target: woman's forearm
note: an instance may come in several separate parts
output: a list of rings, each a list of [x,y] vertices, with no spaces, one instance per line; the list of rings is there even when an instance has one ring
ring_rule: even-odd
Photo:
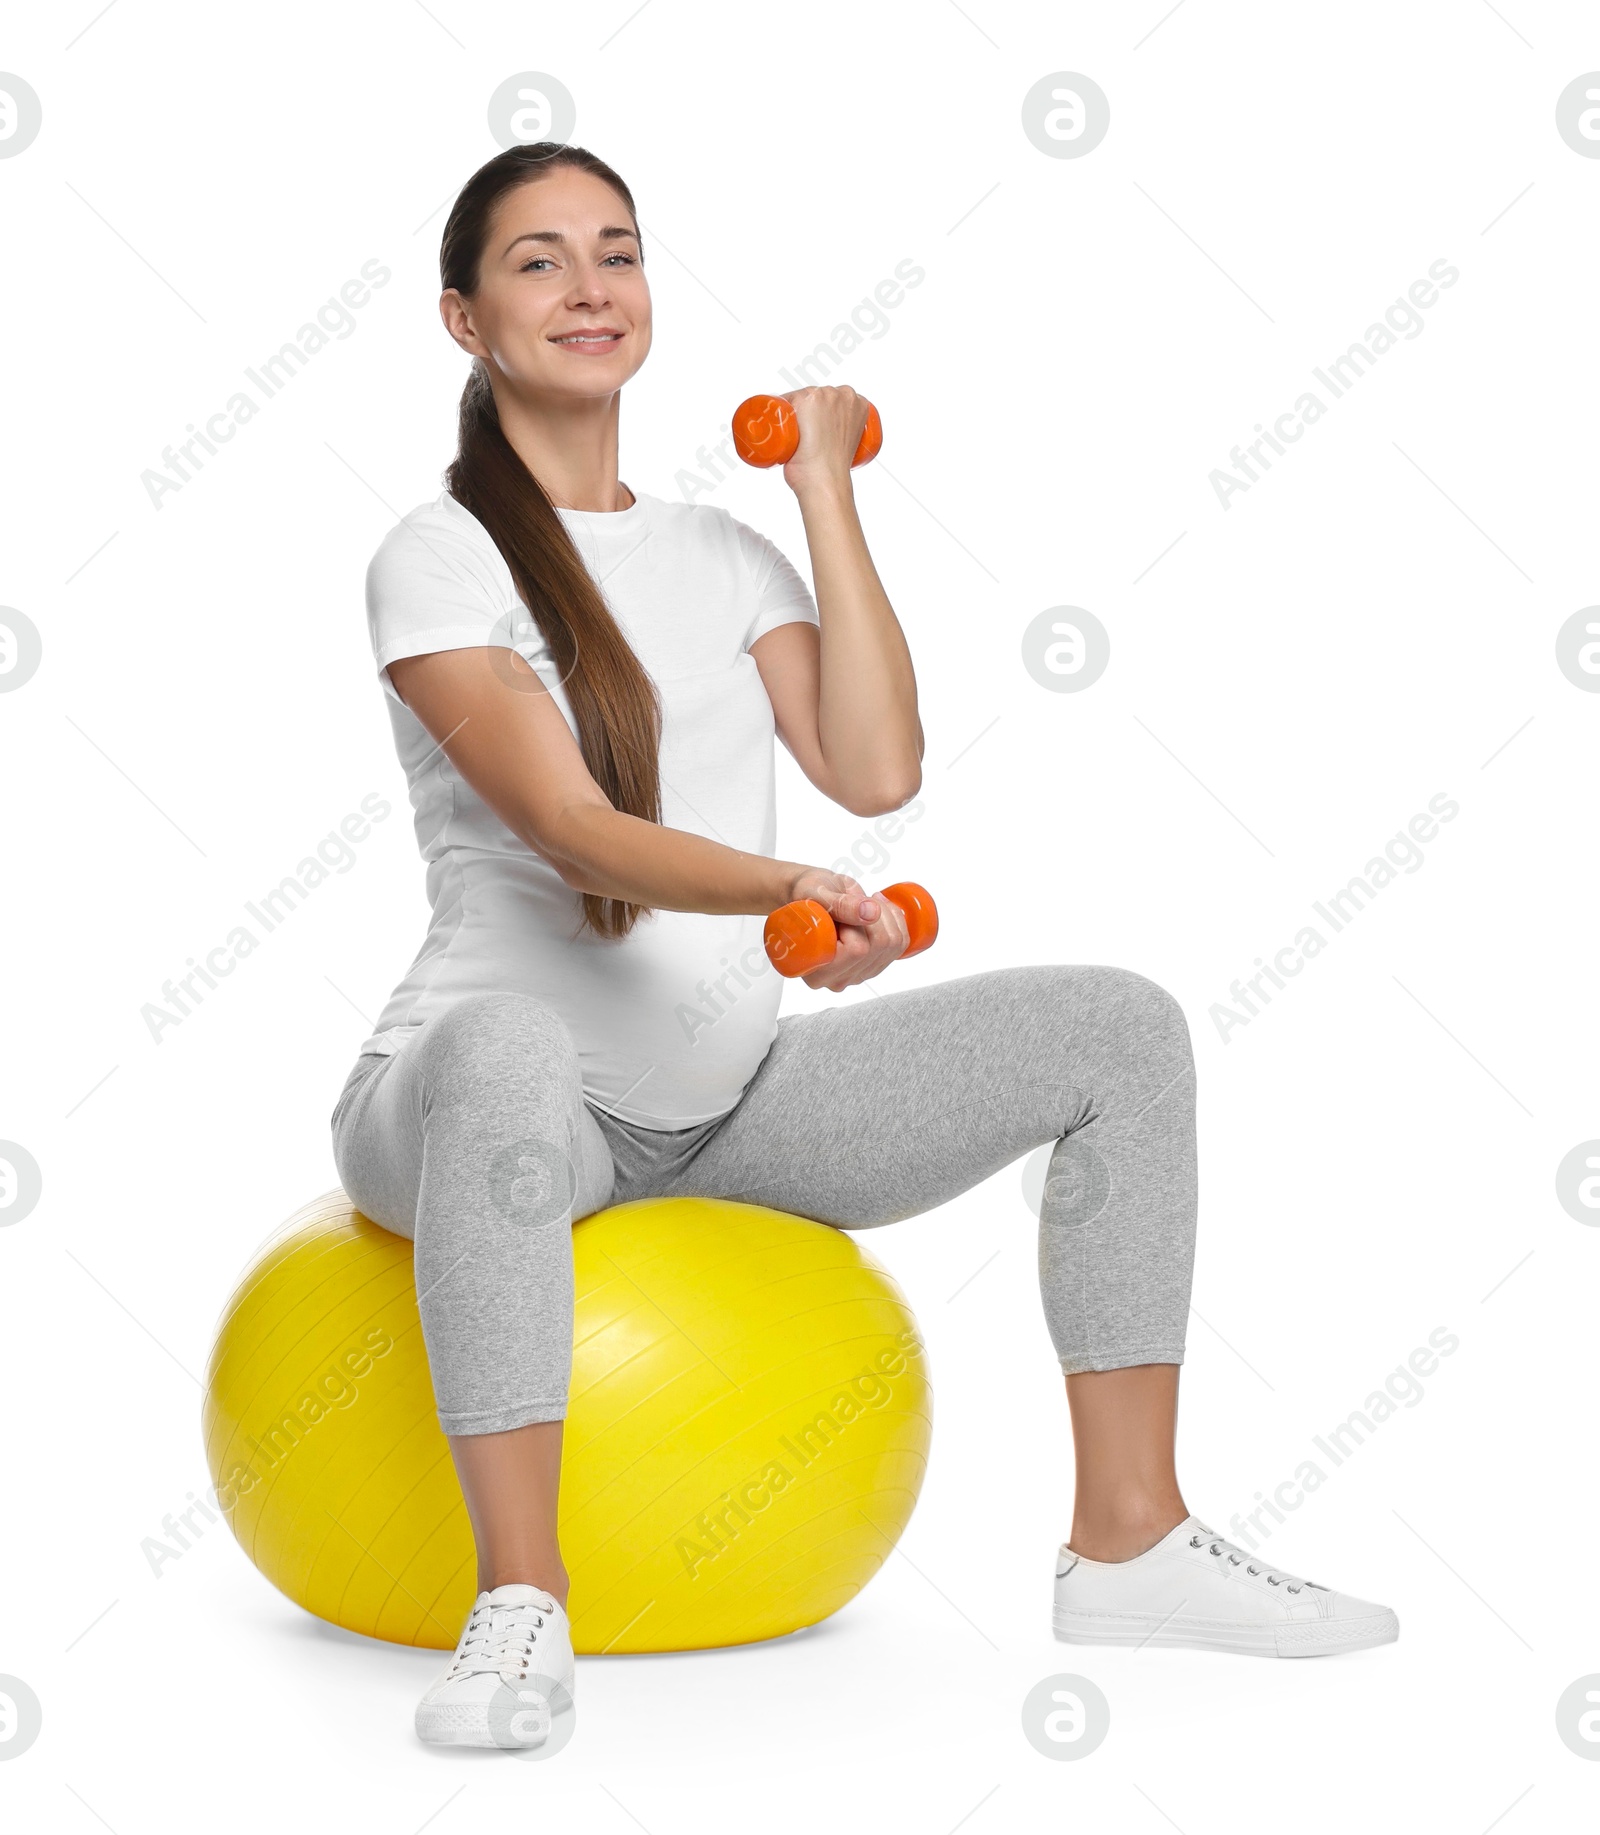
[[[767,914],[790,900],[795,877],[806,870],[803,864],[744,852],[689,832],[645,821],[601,803],[569,805],[554,836],[540,850],[574,890],[664,909],[717,914]]]
[[[906,641],[871,560],[848,473],[806,485],[797,492],[810,552],[820,624],[820,668],[818,734],[823,755],[836,781],[861,800],[878,799],[895,808],[915,794],[920,783],[923,736],[918,714],[914,668]]]

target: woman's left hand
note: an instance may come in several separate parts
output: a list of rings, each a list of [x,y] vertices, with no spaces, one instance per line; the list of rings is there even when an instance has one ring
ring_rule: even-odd
[[[834,923],[838,941],[832,961],[801,977],[808,987],[835,991],[879,975],[909,947],[909,933],[904,912],[891,901],[868,895],[855,879],[818,868],[798,877],[791,895],[795,900],[808,898],[825,907]]]
[[[784,480],[798,492],[813,481],[847,479],[868,420],[870,403],[847,385],[810,386],[786,393],[781,398],[792,405],[799,425],[799,443],[795,455],[783,467]]]

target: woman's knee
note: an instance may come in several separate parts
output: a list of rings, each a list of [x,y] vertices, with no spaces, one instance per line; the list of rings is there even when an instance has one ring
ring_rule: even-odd
[[[1152,1043],[1166,1043],[1188,1054],[1192,1049],[1188,1023],[1181,1002],[1165,987],[1148,977],[1128,969],[1112,968],[1105,972],[1112,977],[1116,1001],[1128,1017],[1128,1024],[1145,1040]]]
[[[1181,1002],[1161,984],[1135,971],[1112,965],[1075,965],[1045,969],[1046,985],[1035,990],[1037,1007],[1051,1016],[1059,1041],[1058,1063],[1070,1080],[1082,1107],[1097,1107],[1116,1090],[1126,1091],[1157,1075],[1163,1085],[1193,1065],[1191,1034]]]
[[[1190,1029],[1180,1001],[1162,985],[1138,972],[1115,965],[1044,965],[1019,972],[1031,979],[1017,990],[1024,1010],[1048,1009],[1064,1030],[1109,1033],[1155,1042],[1165,1038],[1188,1045]]]
[[[1160,1102],[1181,1107],[1194,1099],[1195,1075],[1192,1039],[1182,1005],[1171,992],[1150,978],[1127,969],[1111,969],[1108,995],[1113,1043],[1107,1048],[1106,1095],[1142,1116]]]

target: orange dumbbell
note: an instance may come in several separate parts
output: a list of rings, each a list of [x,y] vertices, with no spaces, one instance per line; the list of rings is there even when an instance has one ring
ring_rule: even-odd
[[[799,442],[798,419],[790,403],[777,395],[757,394],[743,401],[733,415],[732,430],[736,452],[745,463],[763,468],[784,464],[796,454]],[[875,458],[882,445],[882,425],[877,409],[869,402],[867,423],[851,465],[857,468]]]
[[[831,962],[837,947],[837,931],[829,912],[814,899],[801,899],[772,912],[765,922],[764,940],[768,956],[779,973],[790,978],[802,976]],[[901,960],[930,948],[938,935],[938,916],[934,901],[926,889],[912,882],[900,882],[872,896],[891,902],[903,910],[907,923],[909,942]]]

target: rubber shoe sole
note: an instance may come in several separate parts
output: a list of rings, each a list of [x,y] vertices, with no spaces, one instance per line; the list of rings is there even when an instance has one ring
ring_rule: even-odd
[[[430,1744],[485,1747],[494,1747],[497,1743],[490,1732],[486,1712],[480,1705],[427,1704],[417,1707],[414,1718],[414,1728],[419,1739]]]
[[[1267,1657],[1313,1657],[1371,1648],[1398,1640],[1398,1616],[1390,1610],[1362,1617],[1296,1621],[1278,1625],[1235,1625],[1170,1616],[1165,1620],[1148,1615],[1095,1615],[1072,1613],[1057,1605],[1052,1609],[1055,1639],[1066,1643],[1152,1647],[1190,1647]]]

